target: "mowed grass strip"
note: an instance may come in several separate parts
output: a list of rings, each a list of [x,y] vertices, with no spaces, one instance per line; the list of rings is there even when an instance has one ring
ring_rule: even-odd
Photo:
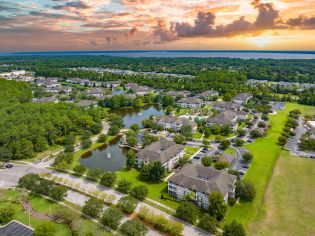
[[[241,223],[246,227],[247,227],[250,221],[254,221],[263,210],[263,200],[265,192],[273,172],[274,165],[282,149],[277,143],[277,140],[281,133],[287,119],[289,112],[294,109],[300,109],[305,114],[311,112],[312,107],[311,107],[290,103],[285,106],[284,110],[280,111],[274,115],[270,115],[270,122],[272,126],[265,137],[257,139],[257,140],[250,144],[244,147],[253,153],[254,159],[251,164],[250,167],[245,176],[245,180],[251,181],[255,185],[256,191],[256,197],[252,203],[245,203],[229,208],[226,218],[227,223],[233,220],[236,220]]]
[[[315,226],[314,222],[315,218],[315,204],[314,200],[315,192],[315,160],[304,158],[290,156],[289,151],[282,151],[276,163],[273,175],[267,189],[263,204],[264,214],[256,221],[250,224],[248,228],[248,235],[275,236],[315,235]]]

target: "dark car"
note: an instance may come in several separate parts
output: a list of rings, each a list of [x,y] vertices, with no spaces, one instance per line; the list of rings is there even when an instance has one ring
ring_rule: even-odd
[[[3,166],[6,168],[12,168],[13,166],[13,164],[9,163],[8,163]]]
[[[247,164],[243,164],[242,167],[246,169],[250,168],[249,167],[249,165]]]

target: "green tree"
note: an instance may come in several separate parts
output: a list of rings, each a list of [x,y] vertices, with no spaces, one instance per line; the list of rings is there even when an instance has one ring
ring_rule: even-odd
[[[102,224],[109,227],[114,230],[118,230],[117,229],[123,216],[122,212],[118,209],[114,207],[109,207],[104,213],[101,219]]]
[[[201,161],[204,166],[208,167],[212,165],[212,161],[213,162],[211,157],[207,156],[203,158],[202,159]]]
[[[214,166],[215,166],[215,169],[219,170],[226,169],[227,168],[229,164],[227,162],[223,161],[219,161],[217,162],[216,162]]]
[[[84,139],[81,141],[81,145],[83,149],[85,149],[89,148],[92,144],[92,140],[90,139]]]
[[[86,170],[86,167],[81,164],[76,165],[73,169],[73,170],[75,173],[75,174],[80,176],[84,174]]]
[[[45,222],[41,224],[36,227],[34,232],[33,235],[34,236],[54,236],[56,231],[56,230],[52,223],[50,222]]]
[[[236,198],[240,198],[240,201],[245,202],[251,202],[255,198],[256,192],[256,191],[253,184],[251,182],[245,181],[239,181],[236,183],[235,196]]]
[[[98,138],[98,142],[101,143],[105,143],[106,142],[108,137],[107,136],[106,134],[100,134]]]
[[[180,133],[188,139],[191,139],[193,134],[192,133],[192,126],[190,125],[183,125],[180,130]]]
[[[120,128],[117,126],[114,125],[110,127],[108,131],[108,134],[112,136],[113,136],[117,135],[120,131]]]
[[[4,206],[0,208],[0,225],[3,225],[9,223],[12,219],[13,221],[13,219],[15,212],[14,208],[10,205],[6,205],[8,206]]]
[[[139,186],[133,187],[130,192],[130,195],[139,200],[142,201],[145,199],[148,194],[148,189],[145,185],[141,185]]]
[[[227,210],[227,207],[221,194],[222,193],[214,192],[210,194],[209,199],[209,209],[208,209],[210,216],[216,217],[215,218],[219,221],[221,221],[224,217]]]
[[[218,224],[216,219],[208,214],[203,214],[201,218],[200,219],[198,226],[199,227],[204,230],[213,234],[216,234],[217,232],[217,230]]]
[[[103,202],[97,198],[91,197],[85,202],[85,205],[83,207],[82,212],[87,215],[94,218],[98,217],[103,207]]]
[[[250,162],[253,158],[253,154],[249,152],[247,152],[242,155],[243,159],[246,163]]]
[[[244,140],[240,138],[237,138],[235,141],[235,146],[239,147],[243,146],[244,142]]]
[[[102,174],[104,173],[103,170],[96,168],[91,168],[93,169],[88,169],[87,173],[87,177],[92,180],[97,181],[101,178]]]
[[[199,212],[198,208],[191,202],[187,201],[181,201],[181,202],[177,209],[176,210],[176,216],[192,224],[195,224],[198,218]]]
[[[107,187],[112,187],[114,184],[116,180],[117,176],[117,174],[115,172],[111,172],[108,171],[104,172],[100,180],[100,184]]]
[[[141,97],[138,97],[134,99],[134,107],[142,107],[144,105]]]
[[[130,181],[126,180],[120,180],[117,185],[117,188],[116,189],[121,192],[126,194],[130,191],[132,184]]]
[[[138,200],[131,196],[125,196],[121,198],[120,198],[117,204],[117,207],[121,209],[123,211],[128,214],[132,213],[136,208],[138,204]]]
[[[186,137],[181,134],[176,134],[173,139],[174,142],[178,144],[182,144],[186,143]]]
[[[230,145],[230,141],[228,140],[222,140],[220,143],[219,149],[220,148],[222,150],[223,150],[227,149]]]
[[[134,131],[136,134],[140,129],[140,128],[138,124],[132,124],[130,127],[130,129]]]
[[[246,233],[243,227],[240,223],[237,223],[234,219],[229,225],[225,225],[223,231],[223,236],[246,236]]]
[[[164,176],[166,171],[164,166],[159,162],[153,162],[155,163],[150,163],[149,166],[150,167],[149,171],[150,179],[154,181],[158,182],[162,180]]]
[[[143,236],[147,234],[148,230],[140,221],[139,219],[133,219],[127,221],[123,224],[120,226],[119,231],[125,235],[128,236]]]
[[[54,186],[54,187],[50,189],[50,191],[49,196],[54,199],[58,201],[62,201],[64,198],[65,196],[66,198],[66,193],[68,189],[66,187],[62,186]]]
[[[136,162],[136,156],[135,152],[132,149],[128,150],[128,151],[126,155],[126,165],[127,169],[130,169],[135,166]]]

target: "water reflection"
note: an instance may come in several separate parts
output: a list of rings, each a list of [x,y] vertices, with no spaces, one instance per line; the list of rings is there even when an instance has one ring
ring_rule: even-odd
[[[121,169],[125,166],[126,162],[126,154],[128,151],[128,149],[119,147],[121,137],[117,137],[109,142],[109,144],[105,144],[94,150],[88,151],[81,156],[80,163],[89,168],[98,168],[102,169],[106,171],[117,171]],[[158,105],[151,105],[140,108],[127,108],[111,111],[123,117],[126,127],[129,128],[133,124],[137,123],[140,127],[142,126],[141,121],[152,116],[159,116],[164,115],[163,109]],[[108,158],[108,153],[110,153],[111,158]]]

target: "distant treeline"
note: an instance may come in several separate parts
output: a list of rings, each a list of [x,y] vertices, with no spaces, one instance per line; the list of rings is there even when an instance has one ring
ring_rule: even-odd
[[[62,68],[85,67],[101,67],[140,71],[160,72],[193,75],[198,75],[203,72],[221,70],[233,70],[245,75],[246,79],[268,80],[275,81],[302,82],[315,82],[315,60],[297,59],[284,60],[266,59],[250,59],[226,58],[135,58],[104,56],[61,56],[57,57],[51,56],[47,57],[29,56],[23,57],[6,57],[0,58],[0,64],[14,65],[11,68],[22,69],[27,69],[35,71],[40,74],[51,75],[56,74],[50,70],[58,70],[61,76],[63,72]],[[4,69],[0,67],[0,71]]]

